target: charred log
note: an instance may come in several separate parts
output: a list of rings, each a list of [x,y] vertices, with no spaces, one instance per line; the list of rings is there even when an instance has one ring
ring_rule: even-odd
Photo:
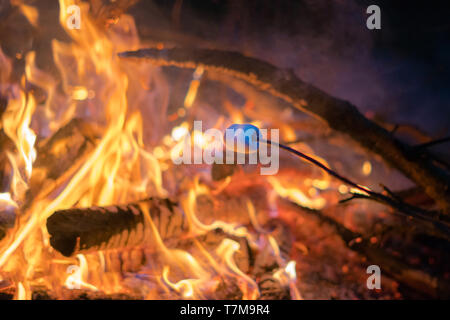
[[[47,219],[47,228],[50,235],[50,245],[65,256],[71,256],[77,253],[117,248],[124,248],[138,245],[155,236],[157,231],[163,241],[173,237],[180,237],[188,228],[187,220],[183,212],[179,210],[175,204],[167,199],[159,199],[152,198],[132,204],[118,206],[82,208],[57,211]]]
[[[47,221],[47,228],[51,237],[50,241],[52,246],[66,256],[70,256],[79,252],[83,252],[115,248],[123,248],[139,244],[146,240],[153,232],[149,223],[150,218],[162,240],[167,241],[182,235],[188,231],[187,218],[177,204],[167,199],[150,198],[150,199],[124,205],[117,205],[105,207],[78,208],[59,211],[55,212]],[[207,195],[199,195],[196,200],[196,216],[203,224],[210,224],[217,220],[242,225],[247,225],[251,222],[244,198],[229,197],[224,195],[213,198]],[[146,209],[150,213],[146,219]],[[260,222],[265,220],[258,216]],[[263,207],[263,201],[259,201]]]
[[[231,235],[220,229],[213,229],[201,235],[190,238],[176,237],[176,248],[189,252],[201,260],[202,256],[201,252],[205,250],[219,263],[225,263],[216,250],[224,240],[230,240],[239,244],[239,249],[233,254],[233,259],[239,269],[246,274],[251,273],[256,280],[260,293],[259,299],[290,299],[291,297],[288,287],[280,283],[274,276],[274,272],[280,268],[279,261],[270,243],[259,249],[252,247],[245,236],[239,236]],[[66,288],[58,289],[57,293],[48,288],[42,287],[33,287],[31,296],[32,300],[52,300],[56,299],[87,300],[103,300],[142,299],[146,297],[145,291],[139,290],[139,285],[125,281],[126,291],[112,295],[99,291],[84,289],[70,289]],[[290,234],[287,228],[279,223],[273,222],[265,227],[268,233],[278,242],[282,259],[286,258],[292,244]],[[208,299],[242,299],[242,292],[233,278],[223,278],[221,284],[209,295],[204,297]],[[130,268],[130,255],[127,250],[118,251],[114,250],[110,253],[117,255],[117,265],[105,265],[108,270],[133,277],[129,272],[138,272],[143,265],[135,266]],[[0,287],[0,299],[13,299],[15,295],[15,287],[11,284]],[[150,256],[151,264],[144,266],[152,269],[152,264],[160,258],[158,252],[152,252]],[[158,293],[159,297],[173,298],[176,292],[169,293],[164,290]],[[138,250],[150,251],[150,247],[146,246]],[[157,291],[158,285],[154,283],[154,287]],[[208,263],[206,256],[204,263]],[[148,288],[148,283],[144,286]]]

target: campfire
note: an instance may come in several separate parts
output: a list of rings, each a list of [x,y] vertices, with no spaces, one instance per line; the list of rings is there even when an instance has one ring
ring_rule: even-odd
[[[32,44],[14,48],[0,32],[0,147],[0,299],[359,299],[448,296],[450,292],[448,263],[450,190],[447,164],[424,147],[418,148],[402,141],[394,131],[408,132],[391,123],[375,121],[344,100],[338,99],[298,78],[294,72],[249,55],[196,42],[186,45],[187,40],[149,32],[143,37],[132,14],[125,11],[140,5],[135,1],[78,1],[62,0],[38,5],[32,1],[11,1],[4,9],[9,16],[6,22],[27,25]],[[271,132],[257,141],[257,149],[263,148],[264,140],[278,164],[274,174],[261,174],[271,163],[185,161],[177,164],[173,157],[186,154],[186,145],[203,155],[214,145],[215,156],[226,154],[227,148],[212,144],[207,128],[223,133],[235,126]],[[370,276],[376,267],[381,270],[382,286]],[[196,128],[195,121],[202,122],[203,130]],[[250,159],[250,151],[242,159]]]

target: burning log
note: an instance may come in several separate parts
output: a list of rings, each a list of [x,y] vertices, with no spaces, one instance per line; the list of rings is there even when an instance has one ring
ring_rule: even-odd
[[[30,180],[30,188],[27,190],[25,202],[20,206],[20,211],[26,210],[33,202],[47,197],[64,184],[84,162],[87,156],[94,148],[96,143],[97,135],[96,129],[88,123],[80,119],[75,118],[55,132],[51,137],[38,147],[37,158],[33,166],[33,171]],[[9,212],[0,212],[0,241],[6,234],[7,230],[15,224],[10,222],[12,214]],[[5,153],[0,154],[0,186],[7,185],[10,183],[7,178],[3,176],[6,169],[11,170],[7,165],[8,161]],[[7,150],[14,148],[14,142],[0,129],[0,146]]]
[[[119,206],[97,207],[64,210],[56,212],[47,220],[47,228],[50,235],[50,245],[66,256],[72,256],[76,254],[108,249],[124,249],[132,247],[137,247],[145,243],[142,250],[150,252],[155,245],[155,237],[159,237],[166,245],[189,251],[198,250],[197,245],[201,245],[206,251],[211,253],[216,259],[221,260],[220,256],[215,257],[215,251],[226,238],[239,244],[239,250],[232,256],[236,265],[242,272],[247,273],[251,271],[260,290],[262,299],[290,298],[289,288],[274,277],[274,272],[280,268],[280,258],[287,261],[292,242],[289,232],[277,225],[270,225],[266,228],[279,246],[274,252],[273,243],[268,242],[262,250],[251,247],[246,238],[228,234],[220,229],[214,229],[195,237],[186,237],[188,230],[187,220],[183,212],[178,208],[177,204],[165,199],[151,198],[131,204]],[[216,294],[228,297],[239,298],[241,294],[238,287],[232,290],[226,290],[222,292],[219,285]],[[125,271],[132,265],[125,260],[119,265],[121,272]],[[202,205],[203,199],[200,203],[200,209],[204,215],[211,214],[208,206]],[[158,252],[150,255],[153,262],[158,261]],[[138,270],[133,266],[134,273]]]
[[[57,131],[37,149],[37,158],[33,166],[33,170],[30,182],[30,188],[27,194],[27,202],[24,207],[25,208],[38,198],[45,198],[64,183],[82,164],[90,153],[95,147],[98,134],[94,126],[80,119],[75,118]]]
[[[163,241],[173,237],[180,237],[187,231],[188,225],[184,213],[177,208],[176,204],[167,199],[159,199],[151,198],[136,203],[119,206],[80,208],[70,209],[55,212],[47,221],[47,228],[50,235],[50,245],[67,257],[77,253],[116,248],[124,248],[137,245],[152,237],[158,236],[153,232],[157,231]],[[152,229],[152,223],[156,229]]]
[[[51,245],[65,256],[71,256],[81,252],[92,251],[115,248],[123,248],[140,244],[153,232],[145,216],[146,205],[148,207],[149,217],[153,222],[163,241],[181,236],[188,231],[187,220],[185,215],[180,209],[177,204],[167,199],[150,198],[150,199],[124,205],[101,207],[79,208],[57,211],[47,220],[47,229],[51,236],[50,241]],[[197,198],[196,205],[199,220],[203,223],[209,224],[216,220],[243,225],[250,224],[250,219],[243,199],[224,197],[215,200],[205,195],[201,195]]]
[[[245,236],[239,236],[231,235],[220,229],[214,229],[193,238],[182,237],[184,226],[176,230],[178,233],[169,232],[175,241],[177,250],[183,250],[200,253],[205,251],[210,253],[214,259],[219,262],[223,259],[217,251],[223,241],[230,240],[239,244],[239,249],[233,255],[233,260],[241,271],[247,274],[249,271],[255,277],[260,293],[260,299],[291,299],[289,287],[279,281],[274,275],[276,271],[280,269],[279,259],[287,259],[292,243],[292,238],[287,228],[279,223],[275,225],[273,223],[265,227],[273,229],[269,233],[279,245],[279,254],[269,241],[263,248],[259,249],[252,247]],[[124,207],[114,206],[102,208],[109,211],[100,215],[110,218],[107,223],[110,229],[128,228],[143,216],[143,208],[137,204]],[[75,221],[79,223],[79,219],[72,220],[74,215],[83,215],[82,224],[88,223],[95,225],[101,224],[98,214],[89,211],[98,209],[95,208],[88,209],[74,209],[58,212],[50,218],[48,224],[55,226],[49,228],[52,246],[56,248],[53,241],[54,234],[51,230],[57,227],[66,230],[68,225]],[[144,298],[146,294],[140,291],[136,285],[129,284],[132,293],[124,293],[111,296],[100,292],[85,290],[72,290],[64,289],[62,294],[63,298],[76,299],[126,299],[136,297]],[[223,278],[223,284],[218,286],[209,298],[242,299],[242,292],[234,282]],[[86,239],[95,243],[101,241],[106,244],[96,248],[123,248],[141,241],[137,240],[129,241],[123,230],[117,240],[102,240],[100,235],[96,240],[92,234],[85,234],[89,237],[80,238],[77,244]],[[163,218],[150,209],[149,211],[155,226],[162,234],[161,239],[167,237],[169,233],[164,234]],[[33,290],[33,299],[55,299],[54,294],[47,289]],[[164,207],[168,207],[167,200],[149,199],[141,202],[141,206],[146,205],[150,208],[160,208],[165,201]],[[125,260],[120,262],[120,272],[130,272],[126,267],[127,259],[125,254]],[[150,254],[152,265],[159,260],[159,253],[155,252]],[[146,251],[151,250],[151,243],[142,249]],[[57,225],[52,218],[59,220],[64,217],[65,222],[58,221]],[[75,241],[68,238],[71,247]],[[174,230],[175,224],[166,229]],[[141,214],[136,214],[135,210],[140,210]],[[87,218],[95,216],[95,221]],[[203,254],[193,254],[199,258]],[[105,230],[96,233],[102,235]],[[87,252],[95,249],[91,246]],[[139,272],[135,268],[131,272]],[[114,219],[108,216],[115,215]],[[129,217],[135,215],[139,217]],[[142,224],[146,222],[136,222]],[[208,263],[207,258],[204,263]]]
[[[172,48],[163,50],[149,49],[121,53],[120,57],[137,58],[144,58],[157,65],[166,66],[175,66],[183,68],[194,68],[201,66],[208,70],[225,73],[246,81],[290,103],[299,109],[309,113],[325,121],[330,128],[348,135],[368,150],[381,156],[387,163],[396,168],[424,188],[425,192],[437,202],[446,214],[450,211],[450,177],[449,173],[434,165],[430,157],[418,156],[414,148],[399,140],[386,130],[362,115],[355,106],[346,101],[335,98],[315,87],[300,80],[292,71],[280,69],[266,62],[253,58],[247,57],[239,53],[205,49]]]

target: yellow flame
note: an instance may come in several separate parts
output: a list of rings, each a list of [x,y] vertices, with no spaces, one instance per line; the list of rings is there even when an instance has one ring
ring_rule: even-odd
[[[4,193],[0,193],[0,205],[6,205],[11,206],[17,208],[18,206],[16,202],[12,200],[11,196],[12,195],[8,192]]]
[[[283,198],[286,198],[302,206],[313,209],[322,209],[326,204],[326,200],[320,197],[312,198],[309,197],[298,188],[288,188],[284,187],[278,179],[271,176],[267,178],[267,179],[278,195],[279,195]]]
[[[216,220],[212,223],[208,225],[205,224],[200,221],[195,214],[196,210],[196,199],[197,195],[208,192],[204,189],[196,182],[196,188],[190,189],[188,193],[187,198],[182,199],[182,204],[191,227],[191,232],[195,234],[196,233],[204,232],[213,230],[217,229],[221,229],[231,235],[242,236],[248,235],[248,232],[246,228],[232,223],[226,223],[220,220]]]
[[[72,265],[67,268],[67,273],[71,274],[67,278],[65,282],[65,286],[70,289],[87,289],[97,291],[98,289],[94,286],[84,281],[87,279],[88,269],[88,264],[86,259],[84,255],[78,253],[77,257],[80,263],[79,266]]]
[[[289,261],[284,268],[279,269],[274,273],[273,277],[279,281],[283,286],[289,286],[290,290],[290,293],[293,300],[301,300],[303,299],[296,285],[297,281],[296,268],[296,262],[294,261]]]
[[[243,283],[241,285],[241,290],[243,291],[244,295],[243,299],[256,299],[259,295],[259,290],[258,286],[254,280],[247,275],[241,271],[234,261],[233,256],[240,248],[239,243],[230,239],[224,239],[216,250],[217,254],[224,259],[226,266],[237,276],[239,280],[243,280]]]
[[[27,291],[25,287],[22,283],[23,282],[19,282],[17,285],[17,291],[15,295],[15,299],[18,300],[29,300],[30,298],[30,293],[28,292]]]
[[[124,16],[106,31],[99,29],[89,15],[88,5],[79,1],[60,0],[60,23],[73,42],[52,41],[53,56],[59,75],[50,75],[36,66],[34,51],[25,56],[25,75],[13,86],[17,93],[10,100],[2,119],[1,127],[14,144],[16,150],[5,150],[11,164],[13,177],[10,191],[0,194],[0,204],[16,208],[25,201],[28,181],[45,169],[34,170],[36,135],[31,127],[39,133],[39,138],[47,138],[73,118],[90,119],[97,137],[91,141],[93,147],[78,163],[55,182],[45,180],[43,188],[36,191],[31,202],[21,211],[18,224],[0,247],[0,266],[3,271],[13,273],[17,286],[15,299],[30,299],[32,285],[36,283],[51,287],[57,284],[73,289],[101,290],[105,292],[116,292],[122,288],[122,274],[120,269],[106,272],[113,262],[113,252],[101,251],[89,255],[77,254],[77,265],[72,258],[65,258],[50,247],[50,240],[45,225],[46,219],[56,211],[74,207],[84,207],[134,202],[149,196],[166,197],[168,192],[163,187],[162,169],[169,167],[167,150],[179,148],[190,129],[186,121],[170,131],[160,122],[146,115],[160,111],[160,105],[145,104],[155,93],[148,89],[159,72],[118,60],[117,52],[136,47],[139,43],[132,18]],[[222,280],[236,279],[245,299],[256,299],[260,294],[255,280],[239,269],[234,257],[243,250],[238,242],[225,237],[213,250],[196,239],[192,240],[194,247],[188,250],[172,249],[166,246],[146,205],[143,201],[141,207],[146,224],[134,232],[142,236],[144,243],[156,251],[161,261],[156,262],[155,270],[143,270],[154,276],[165,292],[174,291],[185,299],[205,298],[205,293],[212,292]],[[183,194],[181,204],[189,224],[189,232],[186,237],[201,235],[219,228],[231,236],[246,237],[251,246],[256,243],[247,229],[237,224],[217,220],[210,224],[203,223],[196,215],[196,200],[199,195],[212,194],[208,187],[200,183],[197,175],[194,181]],[[195,71],[182,108],[177,113],[182,117],[195,101],[204,69],[200,66]],[[73,30],[67,27],[67,7],[75,3],[81,8],[82,22],[81,30]],[[10,82],[11,61],[0,51],[0,84]],[[291,281],[295,278],[295,267],[281,259],[278,246],[272,237],[271,245],[279,258],[280,265]],[[245,201],[250,220],[257,231],[264,231],[257,220],[256,210],[250,200]],[[52,152],[59,155],[71,148],[70,140],[54,144]],[[192,132],[193,143],[202,147],[208,144],[207,138],[200,132]],[[39,20],[37,10],[23,5],[23,12],[31,22]],[[44,103],[31,91],[25,90],[30,83],[43,90],[46,98]],[[157,125],[161,134],[149,143],[147,129],[151,129]],[[232,119],[243,119],[242,112],[229,104]],[[314,183],[315,188],[327,187],[322,180]],[[287,129],[287,136],[295,137],[295,132]],[[142,76],[140,69],[149,70],[147,76]],[[309,200],[317,206],[318,199]],[[218,122],[218,126],[225,121],[222,117]],[[170,132],[164,138],[162,133]],[[123,34],[131,34],[128,39]],[[150,113],[145,114],[147,106]]]
[[[163,270],[162,276],[166,284],[168,284],[171,288],[177,292],[178,292],[185,298],[192,298],[194,294],[194,289],[195,283],[199,281],[196,279],[184,279],[179,281],[175,283],[171,282],[168,277],[169,273],[169,267],[165,266]]]
[[[184,107],[186,108],[190,108],[193,104],[197,95],[198,89],[200,85],[200,81],[202,74],[203,76],[204,68],[200,66],[196,68],[196,69],[193,76],[193,80],[191,82],[187,93],[184,102]]]
[[[31,118],[36,106],[34,98],[32,95],[25,96],[25,94],[21,91],[19,98],[10,100],[2,118],[2,126],[4,131],[14,143],[19,152],[22,163],[23,163],[27,178],[31,176],[33,162],[36,158],[36,151],[34,147],[34,144],[36,140],[36,135],[30,127]]]

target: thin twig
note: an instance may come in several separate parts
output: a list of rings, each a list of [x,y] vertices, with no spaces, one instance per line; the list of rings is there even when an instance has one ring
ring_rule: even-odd
[[[287,146],[268,140],[260,140],[261,143],[265,143],[269,145],[277,145],[278,147],[296,155],[299,157],[304,159],[323,170],[332,176],[350,186],[363,192],[363,194],[357,193],[352,193],[352,197],[342,200],[341,203],[350,201],[358,198],[363,199],[367,199],[375,201],[391,207],[410,218],[414,218],[422,222],[425,228],[429,228],[436,236],[450,240],[450,226],[445,222],[439,220],[440,216],[439,212],[426,210],[406,203],[397,197],[390,194],[394,194],[386,187],[384,187],[386,191],[390,196],[387,196],[369,189],[354,182],[331,169],[319,161],[299,151]]]

